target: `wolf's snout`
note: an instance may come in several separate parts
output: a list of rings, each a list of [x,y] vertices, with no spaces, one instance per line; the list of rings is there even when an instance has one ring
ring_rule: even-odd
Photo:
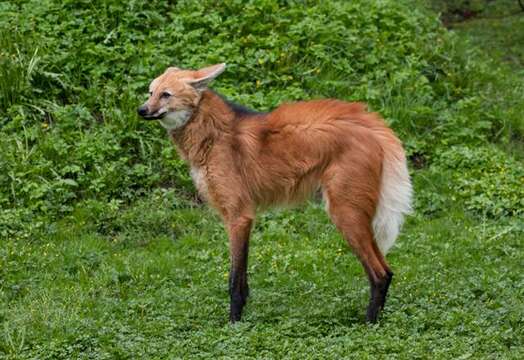
[[[149,111],[148,112],[148,107],[145,105],[143,105],[138,108],[138,114],[143,117],[147,115]]]

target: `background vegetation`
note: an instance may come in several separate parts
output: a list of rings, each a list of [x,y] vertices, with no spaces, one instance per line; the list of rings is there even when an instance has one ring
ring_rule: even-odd
[[[473,12],[466,23],[446,1],[273,1],[178,1],[39,1],[0,1],[0,358],[156,358],[196,356],[321,358],[393,356],[404,358],[496,357],[521,358],[524,354],[523,210],[524,206],[524,67],[523,15],[504,16],[519,11],[516,1],[469,2],[459,9]],[[416,191],[416,209],[389,258],[396,275],[384,317],[378,328],[363,323],[368,288],[361,269],[316,202],[301,209],[267,213],[260,217],[253,235],[250,267],[252,294],[244,323],[234,326],[227,325],[227,240],[217,217],[198,202],[186,170],[159,125],[139,121],[134,111],[143,100],[150,80],[168,66],[195,67],[225,61],[229,68],[213,86],[228,97],[258,109],[270,109],[284,101],[325,97],[366,101],[374,111],[380,111],[406,144]],[[443,11],[446,24],[457,30],[449,32],[442,24],[436,11]]]

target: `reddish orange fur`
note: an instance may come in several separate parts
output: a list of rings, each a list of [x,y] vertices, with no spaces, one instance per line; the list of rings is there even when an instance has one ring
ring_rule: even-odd
[[[366,113],[364,104],[343,102],[336,100],[320,100],[283,105],[268,114],[244,115],[240,121],[219,96],[210,91],[205,91],[193,119],[184,128],[171,132],[171,137],[185,159],[192,165],[205,170],[208,187],[208,200],[227,218],[243,213],[252,217],[257,207],[295,203],[305,199],[322,185],[332,184],[338,187],[351,186],[358,189],[356,198],[349,198],[343,193],[337,195],[339,201],[357,206],[364,211],[369,219],[373,216],[378,196],[384,151],[400,151],[401,147],[391,131],[375,113]]]
[[[229,233],[233,268],[245,268],[247,261],[247,243],[252,221],[258,208],[296,203],[304,200],[318,189],[322,190],[328,202],[330,216],[364,266],[372,284],[383,284],[387,289],[391,276],[389,267],[374,241],[371,223],[379,200],[384,153],[403,160],[404,153],[400,142],[377,114],[367,112],[364,104],[343,102],[338,100],[318,100],[285,104],[266,114],[236,113],[221,97],[209,90],[196,91],[184,79],[195,79],[205,76],[209,68],[198,71],[171,70],[155,81],[154,87],[168,87],[176,91],[175,108],[183,106],[192,110],[192,117],[183,127],[169,131],[170,135],[179,152],[200,175],[196,185],[211,204],[222,215]],[[238,294],[247,289],[246,275],[239,282],[231,281],[232,292]],[[234,302],[241,303],[240,312],[246,298],[234,300],[232,295],[232,315]],[[240,318],[239,314],[231,316],[233,321]],[[373,316],[367,315],[373,321]]]

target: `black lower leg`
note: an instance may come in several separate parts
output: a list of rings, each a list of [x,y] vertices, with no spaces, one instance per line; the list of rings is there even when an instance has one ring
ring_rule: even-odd
[[[245,300],[242,294],[238,285],[238,278],[233,271],[230,276],[229,288],[230,298],[230,321],[232,322],[239,321],[241,318],[242,309],[245,304]]]
[[[232,266],[229,279],[230,309],[230,321],[233,322],[239,321],[241,318],[243,308],[246,303],[249,291],[247,280],[247,243],[240,257],[232,260]]]
[[[370,301],[368,306],[366,320],[371,323],[375,323],[377,321],[379,313],[384,307],[387,294],[390,284],[392,280],[393,273],[389,269],[382,278],[377,281],[370,280],[371,288]]]

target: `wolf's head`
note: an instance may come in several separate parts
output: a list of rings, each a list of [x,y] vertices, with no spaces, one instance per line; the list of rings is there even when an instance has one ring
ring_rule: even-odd
[[[146,120],[159,120],[162,125],[169,130],[177,129],[185,125],[190,118],[199,103],[202,92],[207,88],[208,84],[225,70],[225,64],[222,63],[203,68],[199,70],[186,70],[173,67],[168,68],[164,73],[152,81],[149,88],[149,98],[143,105],[138,108],[138,114]]]

